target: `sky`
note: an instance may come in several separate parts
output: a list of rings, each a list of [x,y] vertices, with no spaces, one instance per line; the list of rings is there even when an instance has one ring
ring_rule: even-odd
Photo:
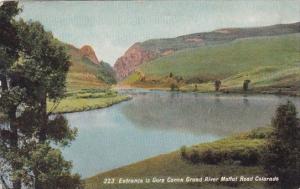
[[[181,1],[27,1],[20,3],[23,10],[20,16],[26,20],[40,21],[45,26],[46,30],[52,31],[55,37],[63,41],[74,45],[80,47],[87,44],[92,46],[99,58],[113,65],[118,57],[122,56],[129,47],[136,42],[141,42],[149,39],[158,38],[168,38],[186,34],[209,31],[226,27],[249,27],[270,25],[282,23],[300,22],[300,0],[228,0]]]

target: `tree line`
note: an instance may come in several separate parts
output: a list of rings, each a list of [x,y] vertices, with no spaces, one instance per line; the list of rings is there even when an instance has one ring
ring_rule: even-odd
[[[171,72],[170,72],[168,77],[171,78],[175,78],[175,82],[172,82],[170,85],[170,89],[171,91],[178,90],[179,90],[178,82],[183,80],[183,77],[173,76],[175,75]],[[243,83],[242,88],[244,92],[246,92],[248,91],[250,86],[251,80],[247,79],[243,81]],[[213,82],[214,86],[216,92],[220,91],[222,84],[221,80],[216,80]],[[194,91],[196,91],[198,90],[198,86],[196,83],[194,86]],[[145,81],[145,77],[144,74],[142,78],[140,75],[140,81]]]

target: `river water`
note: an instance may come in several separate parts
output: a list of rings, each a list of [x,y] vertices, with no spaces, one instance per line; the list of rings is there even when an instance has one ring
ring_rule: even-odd
[[[85,177],[92,176],[98,173],[110,170],[116,168],[164,153],[170,152],[178,149],[184,145],[190,145],[213,141],[239,132],[246,131],[269,124],[277,106],[289,100],[293,101],[300,111],[300,98],[281,97],[270,95],[252,95],[248,96],[240,95],[225,95],[168,92],[137,90],[122,92],[133,96],[132,100],[121,103],[108,108],[84,112],[66,114],[67,119],[72,127],[77,127],[79,131],[78,136],[69,148],[65,148],[63,151],[65,158],[73,161],[74,166],[73,171],[78,173]]]

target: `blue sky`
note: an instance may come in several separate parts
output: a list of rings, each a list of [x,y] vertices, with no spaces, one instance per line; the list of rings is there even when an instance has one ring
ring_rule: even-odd
[[[21,3],[23,10],[21,17],[27,20],[39,21],[59,39],[65,42],[70,43],[78,47],[87,44],[91,45],[95,49],[97,56],[111,64],[127,50],[133,43],[153,38],[158,38],[175,37],[180,35],[213,30],[225,27],[248,27],[269,25],[281,23],[288,23],[300,21],[300,0],[269,0],[265,1],[259,0],[240,0],[236,1],[230,0],[220,0],[210,1],[205,1],[110,1],[26,1]]]

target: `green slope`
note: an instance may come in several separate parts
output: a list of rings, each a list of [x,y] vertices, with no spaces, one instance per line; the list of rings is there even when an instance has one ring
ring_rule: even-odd
[[[118,78],[121,80],[133,73],[136,69],[136,65],[145,64],[158,58],[168,56],[183,50],[193,49],[201,47],[205,47],[213,45],[220,45],[225,44],[241,39],[251,38],[258,37],[267,37],[285,35],[291,34],[300,33],[300,21],[295,23],[273,25],[269,26],[258,27],[240,28],[223,28],[209,32],[196,33],[179,36],[174,38],[170,38],[152,39],[142,42],[137,43],[129,48],[129,52],[124,54],[124,56],[120,57],[114,66],[117,73]],[[142,54],[147,54],[146,58],[136,57],[130,54],[136,50],[142,52]]]
[[[170,82],[174,82],[174,78],[178,82],[178,78],[184,79],[178,83],[187,89],[189,84],[210,82],[206,85],[211,85],[211,82],[218,79],[222,80],[223,88],[233,88],[240,87],[243,80],[249,78],[252,82],[252,87],[290,87],[300,80],[300,48],[300,34],[291,34],[269,37],[263,37],[240,39],[225,44],[205,46],[199,48],[180,51],[172,55],[156,59],[140,66],[137,71],[125,79],[122,84],[137,86],[154,86],[168,87]],[[213,90],[212,86],[207,88],[207,90]],[[168,76],[173,73],[173,79]],[[141,75],[144,77],[142,80]]]
[[[203,177],[208,176],[212,177],[231,176],[257,176],[263,176],[265,175],[261,167],[255,165],[249,166],[245,166],[235,163],[238,161],[226,161],[215,164],[209,164],[201,162],[197,163],[192,163],[182,157],[182,150],[157,156],[143,161],[93,176],[84,180],[84,189],[112,189],[130,189],[134,188],[143,189],[171,189],[175,188],[186,189],[202,188],[208,189],[217,188],[230,188],[232,187],[241,189],[242,188],[266,188],[261,182],[252,182],[244,183],[240,182],[234,183],[230,182],[204,183],[186,183],[174,184],[170,183],[158,184],[119,184],[107,185],[103,184],[104,178],[114,178],[117,183],[119,178],[154,178],[152,177],[166,178],[170,176],[174,178],[183,177]],[[270,128],[259,128],[250,132],[237,135],[214,142],[196,145],[186,148],[185,152],[187,157],[191,153],[197,153],[201,157],[204,151],[210,150],[215,153],[218,157],[222,157],[222,154],[237,154],[244,155],[246,157],[253,152],[261,153],[262,150],[265,143],[265,139],[270,133]]]
[[[98,69],[97,74],[97,78],[98,78],[108,84],[116,84],[116,78],[115,73],[113,69],[110,65],[111,64],[109,64],[105,62],[101,62],[101,64]]]
[[[58,105],[56,103],[49,101],[47,107],[49,112],[55,113],[78,112],[107,107],[125,100],[131,99],[128,96],[120,95],[116,92],[111,90],[110,89],[111,84],[115,83],[115,74],[113,70],[110,65],[104,62],[97,64],[93,63],[90,59],[84,56],[77,47],[62,43],[70,57],[71,65],[68,73],[66,82],[67,88],[66,98],[62,99]]]
[[[107,88],[107,87],[115,82],[114,75],[114,73],[112,69],[107,63],[103,62],[102,61],[100,65],[95,64],[81,54],[79,49],[76,48],[70,45],[65,45],[67,53],[70,55],[71,62],[71,66],[67,77],[67,86],[68,90],[75,90],[87,88]]]
[[[298,33],[300,32],[300,21],[295,23],[285,24],[280,24],[268,26],[261,27],[239,28],[225,28],[217,30],[210,32],[197,33],[180,36],[174,38],[158,39],[152,39],[141,43],[141,45],[145,50],[159,53],[167,50],[171,50],[171,49],[175,51],[190,48],[194,48],[206,45],[219,44],[226,43],[238,39],[253,37],[270,36]]]

